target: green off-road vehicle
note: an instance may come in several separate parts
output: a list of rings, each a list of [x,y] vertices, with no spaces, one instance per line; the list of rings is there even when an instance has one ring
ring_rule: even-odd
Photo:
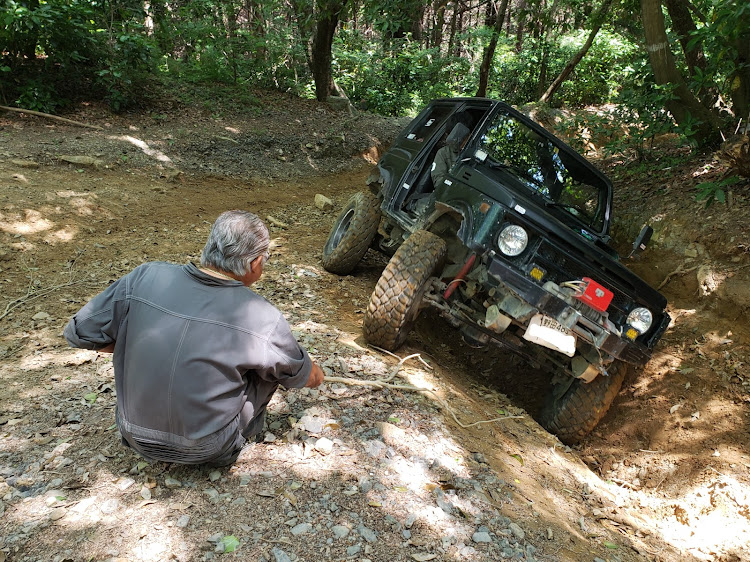
[[[422,308],[433,307],[475,347],[494,343],[524,356],[531,364],[551,372],[553,386],[540,415],[540,423],[566,443],[574,443],[590,432],[605,414],[622,385],[628,366],[643,367],[669,324],[665,298],[619,262],[618,253],[608,245],[612,213],[612,185],[608,178],[562,141],[505,103],[479,97],[434,100],[404,129],[368,179],[369,191],[357,193],[338,217],[323,250],[324,268],[342,276],[352,271],[370,247],[392,256],[373,292],[364,319],[364,335],[370,343],[393,351],[401,345]],[[431,174],[437,153],[447,142],[453,142],[453,162],[435,186]],[[635,252],[644,248],[652,231],[646,226],[633,246]]]

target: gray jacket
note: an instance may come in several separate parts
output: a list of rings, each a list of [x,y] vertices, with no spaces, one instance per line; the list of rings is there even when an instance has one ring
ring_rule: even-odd
[[[113,359],[117,393],[117,421],[124,439],[147,458],[186,463],[204,462],[242,444],[240,420],[252,420],[258,408],[263,406],[278,385],[299,388],[307,383],[313,365],[308,354],[299,346],[282,314],[266,300],[236,281],[217,279],[202,272],[193,264],[181,266],[159,262],[143,264],[112,284],[83,307],[66,326],[64,334],[71,346],[98,350],[116,341]]]

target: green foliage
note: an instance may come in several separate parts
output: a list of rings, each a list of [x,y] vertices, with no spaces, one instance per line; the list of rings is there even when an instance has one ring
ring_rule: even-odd
[[[224,107],[258,107],[251,89],[272,88],[300,95],[311,95],[314,88],[308,64],[309,48],[317,22],[330,2],[309,0],[247,2],[243,0],[187,0],[177,3],[129,0],[0,0],[0,96],[11,103],[47,112],[57,111],[70,100],[86,96],[107,100],[115,111],[146,104],[166,89],[189,103],[203,103],[213,110],[222,111],[216,95],[230,96]],[[484,20],[484,8],[466,8],[455,30],[451,29],[449,7],[443,29],[429,29],[438,19],[424,16],[425,0],[370,0],[348,7],[334,38],[333,77],[358,107],[390,115],[410,114],[435,97],[475,94],[480,62],[493,30],[475,22]],[[577,107],[615,102],[618,109],[569,125],[608,139],[608,152],[633,153],[640,159],[648,155],[650,142],[658,135],[674,132],[689,137],[700,124],[689,119],[676,131],[663,106],[672,91],[654,86],[637,23],[623,20],[601,29],[592,47],[554,97],[553,104]],[[548,8],[539,3],[526,3],[524,10],[512,12],[513,24],[525,32],[519,52],[516,37],[501,32],[491,68],[488,95],[518,105],[537,99],[586,41],[588,16],[578,4],[566,2]],[[690,85],[696,92],[711,92],[715,99],[732,100],[733,88],[750,74],[738,64],[739,52],[750,34],[750,5],[732,0],[720,0],[702,7],[710,17],[690,41],[703,46],[708,66],[695,70]],[[421,39],[410,36],[417,22],[427,26]],[[637,9],[637,1],[623,10]]]
[[[488,97],[494,97],[512,104],[520,105],[538,97],[538,84],[539,68],[542,56],[542,46],[538,41],[532,40],[525,41],[521,53],[516,52],[514,38],[502,36],[499,39],[493,65],[491,69],[489,80]]]
[[[558,102],[564,105],[577,107],[607,103],[616,98],[622,86],[622,77],[636,52],[639,46],[603,28],[598,34],[590,50],[577,66],[569,79],[564,82],[556,96]],[[570,37],[571,48],[560,54],[566,57],[579,50],[585,41],[588,31],[582,30]],[[559,72],[568,61],[556,62],[554,71]],[[564,48],[567,41],[563,39],[561,44]]]
[[[165,54],[165,63],[162,70],[171,75],[171,79],[184,80],[191,84],[222,83],[246,84],[255,87],[274,88],[299,94],[310,77],[306,67],[305,46],[298,34],[297,29],[285,22],[280,14],[269,9],[269,5],[260,5],[268,10],[262,14],[264,20],[253,29],[241,28],[235,23],[228,25],[212,3],[202,0],[192,0],[182,6],[179,16],[168,23],[168,31],[160,31],[163,48],[168,39],[171,43]],[[236,10],[231,5],[223,9]]]
[[[387,115],[402,115],[413,112],[434,98],[454,95],[459,87],[458,78],[466,73],[469,63],[465,59],[442,56],[438,49],[424,49],[409,37],[392,41],[392,50],[384,51],[383,47],[371,44],[364,36],[355,32],[344,32],[339,34],[334,46],[334,73],[338,82],[356,106]]]
[[[690,128],[678,129],[669,113],[664,109],[666,104],[673,96],[672,88],[668,86],[655,86],[647,60],[632,60],[632,65],[622,70],[621,77],[625,86],[614,99],[615,103],[606,110],[590,112],[578,112],[575,117],[564,122],[562,128],[574,147],[584,152],[592,144],[598,148],[603,148],[606,155],[625,155],[641,161],[649,157],[653,149],[655,138],[671,134],[685,139],[687,134],[691,132]]]
[[[12,65],[21,56],[32,57],[39,52],[45,55],[48,68],[57,64],[79,63],[92,59],[96,50],[94,38],[90,34],[93,11],[91,3],[78,2],[74,1],[49,3],[41,2],[35,7],[29,7],[29,3],[12,0],[5,0],[5,11],[0,16],[0,20],[4,25],[0,26],[0,44],[8,45],[4,50],[5,59]]]
[[[9,46],[3,53],[3,64],[12,70],[9,94],[18,106],[50,112],[66,104],[68,99],[90,94],[106,97],[114,109],[121,109],[141,99],[145,91],[144,84],[153,67],[153,54],[150,47],[150,41],[141,24],[131,18],[142,18],[139,5],[113,4],[103,5],[80,0],[27,2],[12,0],[5,0],[6,11],[0,17],[6,25],[0,27],[0,45],[4,42]]]
[[[727,103],[730,99],[736,105],[731,108],[737,116],[746,116],[750,108],[750,65],[748,58],[750,39],[750,6],[747,2],[732,0],[718,0],[711,4],[706,23],[698,28],[689,41],[688,48],[693,49],[701,46],[706,55],[706,69],[698,68],[692,77],[690,85],[693,90],[705,92],[712,88],[718,88],[721,95],[720,102]],[[736,95],[743,90],[745,95]]]
[[[106,99],[113,110],[117,112],[140,103],[145,99],[148,88],[149,77],[154,68],[153,47],[146,35],[140,32],[139,26],[135,26],[134,30],[114,35],[108,43],[106,55],[102,61],[102,67],[96,73],[97,79],[95,83],[104,89]]]
[[[20,87],[19,97],[15,100],[15,104],[19,107],[26,109],[48,113],[53,113],[59,104],[55,98],[55,93],[51,86],[42,82],[37,79],[32,79]]]
[[[370,0],[363,5],[363,15],[373,28],[388,38],[402,38],[410,31],[415,14],[421,14],[422,0]]]
[[[702,182],[696,186],[697,193],[695,197],[696,201],[705,201],[705,207],[707,208],[715,201],[725,204],[726,196],[725,188],[729,187],[738,183],[740,180],[739,176],[731,176],[715,182]]]
[[[514,38],[501,36],[490,76],[489,96],[501,99],[513,104],[521,105],[537,99],[580,49],[587,38],[588,30],[579,30],[552,42],[531,38],[524,41],[521,52],[517,52]],[[638,46],[613,33],[602,29],[591,48],[553,98],[553,104],[577,107],[610,102],[620,89],[622,75]],[[547,81],[540,85],[539,80],[543,64],[547,65]]]

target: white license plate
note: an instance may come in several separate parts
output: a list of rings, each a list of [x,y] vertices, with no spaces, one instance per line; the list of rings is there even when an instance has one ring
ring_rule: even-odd
[[[576,342],[576,337],[569,329],[562,325],[554,319],[541,314],[537,314],[532,318],[526,331],[523,337],[526,340],[563,353],[571,357],[575,354]]]

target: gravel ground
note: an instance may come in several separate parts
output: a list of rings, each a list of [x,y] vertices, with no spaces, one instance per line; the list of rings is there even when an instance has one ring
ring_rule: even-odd
[[[218,560],[309,561],[503,560],[630,562],[638,560],[742,560],[747,551],[747,416],[743,413],[745,329],[695,307],[687,275],[676,316],[682,319],[664,340],[666,346],[640,378],[629,382],[612,413],[579,451],[563,447],[501,390],[500,380],[520,395],[534,394],[529,368],[504,356],[465,348],[444,324],[425,319],[398,355],[422,354],[398,367],[399,359],[366,347],[361,338],[361,317],[385,260],[371,253],[351,276],[337,277],[322,270],[319,252],[335,217],[351,193],[362,188],[369,169],[360,156],[373,157],[397,132],[401,124],[364,114],[352,118],[306,102],[292,100],[264,116],[230,119],[196,115],[102,117],[93,109],[77,116],[101,124],[103,132],[49,124],[15,116],[0,120],[0,490],[0,562]],[[70,315],[108,283],[147,259],[183,263],[197,257],[211,222],[223,209],[245,207],[289,226],[272,226],[273,256],[257,290],[282,310],[303,344],[331,376],[370,381],[395,374],[390,383],[435,389],[434,393],[327,382],[318,389],[280,392],[272,402],[264,442],[249,444],[233,467],[222,470],[146,463],[121,446],[113,424],[115,400],[110,357],[68,348],[60,334]],[[334,210],[322,211],[312,204],[318,192],[334,200]],[[65,163],[61,156],[85,156],[99,163]],[[658,283],[675,266],[652,272]],[[719,365],[728,374],[725,383],[714,375]],[[500,416],[502,421],[465,427]],[[692,405],[706,394],[713,402]]]

